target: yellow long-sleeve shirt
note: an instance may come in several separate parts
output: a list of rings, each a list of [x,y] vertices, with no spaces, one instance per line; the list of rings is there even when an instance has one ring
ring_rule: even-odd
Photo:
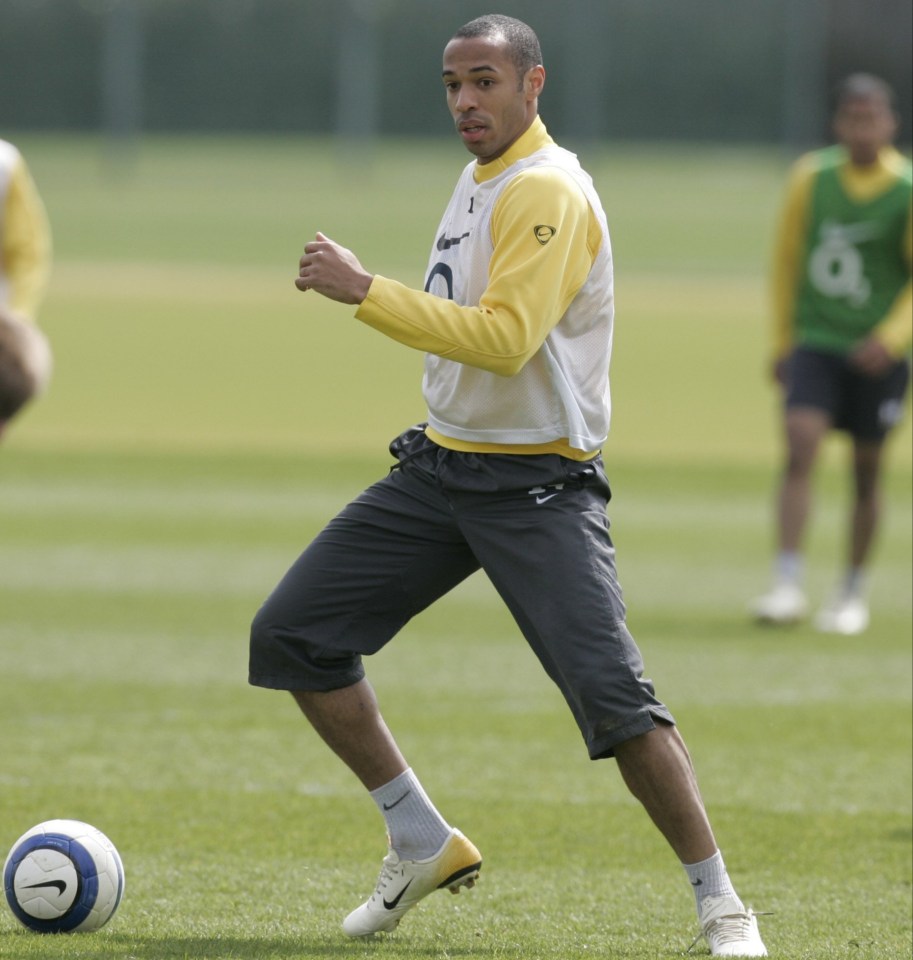
[[[47,289],[51,260],[51,237],[45,208],[22,154],[11,144],[0,139],[0,302],[20,315],[32,320],[36,318]]]

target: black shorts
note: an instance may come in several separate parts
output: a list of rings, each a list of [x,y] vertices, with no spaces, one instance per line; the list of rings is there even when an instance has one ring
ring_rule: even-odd
[[[909,366],[906,360],[899,361],[882,377],[871,377],[854,368],[845,356],[799,346],[788,360],[786,408],[809,407],[824,411],[831,417],[834,428],[848,433],[857,439],[881,441],[902,416],[904,398],[909,379]]]
[[[580,463],[554,455],[531,456],[460,453],[434,445],[419,427],[406,432],[390,446],[400,463],[335,517],[297,560],[255,616],[251,633],[249,681],[272,689],[325,691],[349,686],[364,677],[361,657],[379,651],[409,620],[478,569],[484,569],[543,666],[565,696],[593,759],[612,755],[615,745],[653,729],[656,721],[675,723],[667,708],[656,698],[652,682],[643,676],[643,659],[627,628],[606,513],[609,489],[600,459]]]

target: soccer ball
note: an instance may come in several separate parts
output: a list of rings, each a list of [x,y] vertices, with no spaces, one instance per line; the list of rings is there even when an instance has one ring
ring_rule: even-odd
[[[4,888],[10,908],[19,921],[31,930],[43,933],[84,932],[97,930],[111,918],[119,906],[124,889],[125,877],[121,858],[111,841],[95,827],[77,820],[57,819],[38,824],[21,836],[12,847],[3,869]]]

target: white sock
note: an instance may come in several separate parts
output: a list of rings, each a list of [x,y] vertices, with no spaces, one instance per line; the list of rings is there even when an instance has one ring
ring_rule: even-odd
[[[707,897],[730,896],[739,899],[730,880],[720,851],[718,850],[713,856],[695,864],[682,864],[685,870],[695,894],[698,913],[700,917],[702,901]]]
[[[410,768],[386,784],[370,792],[385,820],[391,847],[401,859],[421,860],[429,858],[439,851],[450,835],[451,828],[436,809],[413,772]]]
[[[862,597],[865,591],[865,572],[863,568],[859,567],[854,567],[847,570],[843,583],[843,595],[849,597]]]
[[[803,559],[800,553],[793,551],[780,551],[777,555],[775,561],[775,568],[777,579],[781,581],[798,585],[802,577],[803,569]]]

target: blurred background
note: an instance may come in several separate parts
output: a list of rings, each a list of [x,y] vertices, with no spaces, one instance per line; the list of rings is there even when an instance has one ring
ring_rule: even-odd
[[[435,84],[443,41],[457,25],[492,9],[527,20],[538,29],[551,79],[547,93],[553,131],[561,137],[651,140],[717,140],[804,146],[827,138],[831,88],[846,73],[862,69],[881,74],[898,92],[904,142],[910,142],[912,5],[906,0],[690,0],[505,0],[492,5],[472,0],[53,0],[0,0],[0,125],[1,129],[110,130],[119,133],[192,130],[405,135],[447,133],[449,122]]]

